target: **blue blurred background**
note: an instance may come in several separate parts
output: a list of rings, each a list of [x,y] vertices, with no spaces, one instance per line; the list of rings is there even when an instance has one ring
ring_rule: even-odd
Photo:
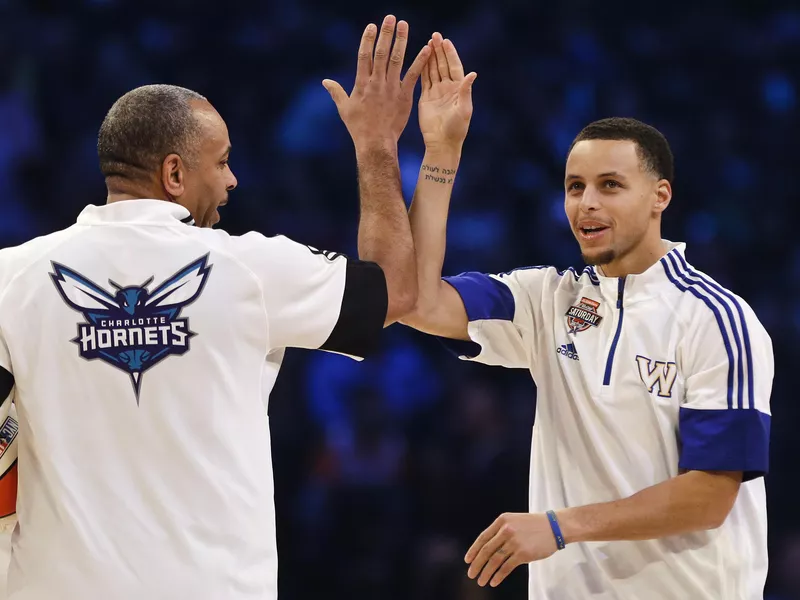
[[[437,30],[455,41],[467,69],[480,73],[474,92],[476,109],[454,195],[446,269],[451,274],[466,270],[502,271],[528,264],[580,265],[580,258],[563,215],[563,163],[570,140],[588,121],[607,116],[633,116],[658,127],[669,139],[676,157],[675,198],[665,218],[665,237],[688,242],[688,259],[748,300],[773,337],[776,361],[769,501],[771,565],[768,599],[800,598],[800,514],[797,501],[799,400],[788,375],[797,362],[800,321],[800,244],[792,211],[800,205],[797,189],[798,87],[800,83],[800,10],[787,2],[706,0],[672,3],[500,0],[420,2],[251,1],[0,0],[0,248],[70,225],[84,205],[104,203],[105,192],[95,156],[96,130],[116,97],[141,84],[163,82],[188,86],[207,96],[227,120],[234,147],[231,164],[240,181],[221,223],[230,232],[282,233],[311,245],[355,254],[357,202],[354,158],[349,138],[320,82],[326,76],[351,86],[359,37],[366,23],[391,13],[411,22],[411,55]],[[462,556],[476,535],[503,511],[525,511],[535,392],[528,373],[461,363],[424,336],[396,325],[388,330],[382,355],[363,364],[320,353],[290,351],[271,402],[282,599],[469,599],[526,597],[523,568],[498,590],[482,590],[466,579]],[[400,145],[406,198],[411,196],[423,149],[414,114]]]

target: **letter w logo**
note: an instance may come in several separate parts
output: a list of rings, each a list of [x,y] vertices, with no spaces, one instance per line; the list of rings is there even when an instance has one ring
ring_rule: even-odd
[[[676,363],[672,362],[654,361],[647,357],[638,355],[637,354],[636,359],[641,379],[651,394],[657,384],[659,397],[671,397],[672,393],[672,388],[677,376],[677,368]]]

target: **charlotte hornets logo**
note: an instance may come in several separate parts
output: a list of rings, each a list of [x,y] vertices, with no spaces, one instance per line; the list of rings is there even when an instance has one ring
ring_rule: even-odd
[[[180,318],[181,310],[196,300],[200,295],[207,281],[212,266],[207,264],[208,254],[181,269],[165,281],[152,289],[153,276],[142,284],[124,287],[110,280],[113,291],[106,290],[79,273],[61,264],[53,263],[52,280],[66,304],[83,315],[86,321],[78,324],[78,335],[70,341],[78,346],[80,357],[89,360],[99,359],[127,373],[130,377],[138,405],[143,373],[171,355],[184,355],[189,349],[189,340],[197,334],[190,330],[188,318]]]

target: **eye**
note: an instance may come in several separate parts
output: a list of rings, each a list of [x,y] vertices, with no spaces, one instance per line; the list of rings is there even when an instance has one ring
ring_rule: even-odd
[[[584,188],[584,184],[581,182],[575,181],[568,186],[567,190],[570,191],[576,191],[581,190]]]
[[[611,189],[620,188],[622,187],[620,183],[618,181],[612,180],[608,180],[604,182],[604,186]]]

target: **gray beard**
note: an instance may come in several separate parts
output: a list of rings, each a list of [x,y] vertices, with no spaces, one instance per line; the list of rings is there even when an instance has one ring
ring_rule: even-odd
[[[591,256],[587,256],[586,254],[582,254],[582,257],[586,265],[595,266],[608,264],[616,258],[616,253],[612,250],[608,250],[599,254]]]

